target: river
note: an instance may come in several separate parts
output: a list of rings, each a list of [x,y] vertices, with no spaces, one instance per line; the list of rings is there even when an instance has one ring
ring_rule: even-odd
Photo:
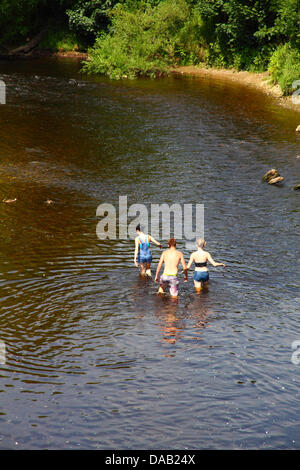
[[[291,188],[300,181],[299,137],[295,132],[300,115],[276,105],[275,100],[254,90],[219,80],[173,76],[157,80],[112,81],[80,74],[77,60],[37,60],[0,62],[0,78],[6,82],[6,105],[0,105],[0,225],[0,341],[6,352],[0,371],[0,449],[300,449],[300,365],[293,359],[293,341],[300,341],[299,320],[299,193]],[[128,196],[128,204],[177,203],[204,204],[206,246],[216,260],[226,262],[226,269],[210,267],[210,288],[196,295],[191,278],[185,284],[181,275],[178,302],[156,296],[157,286],[152,279],[141,280],[133,263],[133,240],[100,240],[96,234],[98,204],[117,203],[119,196]],[[262,183],[262,175],[271,168],[277,168],[285,179],[282,188]],[[181,239],[177,242],[187,261],[190,252]],[[153,247],[153,272],[159,259],[160,249]]]

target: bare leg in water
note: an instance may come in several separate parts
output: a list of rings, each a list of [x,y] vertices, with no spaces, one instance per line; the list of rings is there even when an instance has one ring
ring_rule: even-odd
[[[145,274],[145,267],[144,263],[140,263],[140,273],[143,277]]]
[[[141,263],[140,266],[140,274],[143,276],[147,275],[147,276],[151,277],[151,271],[150,266],[151,268],[151,263]]]
[[[194,281],[195,291],[199,293],[200,292],[202,291],[204,287],[208,287],[208,281],[204,282],[201,281],[201,282]]]
[[[145,274],[150,277],[151,277],[151,271],[150,266],[151,268],[151,263],[146,263],[146,270]]]

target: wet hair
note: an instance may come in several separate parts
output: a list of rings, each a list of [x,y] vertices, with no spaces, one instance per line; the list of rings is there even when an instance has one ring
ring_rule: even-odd
[[[168,242],[168,246],[170,247],[174,246],[172,247],[176,247],[177,242],[176,242],[175,238],[170,238]]]
[[[206,244],[205,240],[201,238],[200,237],[197,241],[197,246],[200,248],[204,248]]]
[[[141,226],[139,223],[136,227],[136,231],[141,231]]]

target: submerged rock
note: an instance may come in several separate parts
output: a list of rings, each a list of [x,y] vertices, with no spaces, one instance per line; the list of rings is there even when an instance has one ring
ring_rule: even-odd
[[[13,198],[15,199],[3,199],[2,202],[7,203],[12,203],[17,201],[17,198]]]
[[[47,153],[43,150],[37,147],[35,148],[25,148],[25,152],[27,153],[40,154],[45,154]]]

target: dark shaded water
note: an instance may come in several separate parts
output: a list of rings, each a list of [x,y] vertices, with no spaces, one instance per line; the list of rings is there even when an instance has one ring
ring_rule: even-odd
[[[6,344],[6,365],[1,365],[0,400],[0,449],[199,449],[300,448],[300,366],[292,363],[292,342],[299,339],[299,194],[290,188],[300,181],[299,139],[294,130],[300,119],[295,113],[277,107],[271,99],[239,86],[206,79],[179,78],[117,82],[80,76],[76,61],[0,63],[0,75],[7,85],[7,105],[0,105],[0,199],[18,199],[12,203],[0,202],[0,340]],[[96,208],[102,202],[117,203],[119,195],[128,195],[128,203],[203,203],[205,207],[205,235],[208,249],[216,259],[227,263],[227,270],[211,269],[210,289],[196,296],[191,279],[187,285],[180,281],[180,296],[177,304],[166,298],[157,298],[154,280],[142,281],[133,265],[133,241],[100,241],[96,235]],[[283,188],[272,187],[261,182],[262,175],[273,166],[286,178]],[[154,269],[160,254],[154,247]],[[189,255],[183,242],[179,244],[187,259]]]

